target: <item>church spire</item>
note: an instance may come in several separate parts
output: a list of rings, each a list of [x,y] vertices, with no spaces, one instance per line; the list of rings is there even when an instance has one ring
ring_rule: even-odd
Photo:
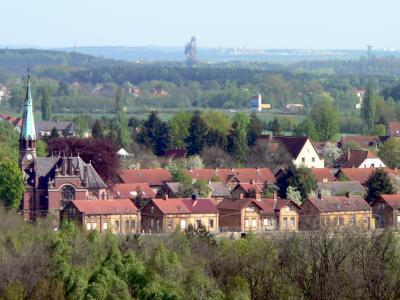
[[[30,83],[30,78],[29,69],[28,71],[28,79],[26,92],[26,96],[24,102],[23,119],[23,123],[21,131],[21,140],[23,140],[27,141],[32,140],[30,141],[36,140],[35,124],[34,122],[33,107]]]

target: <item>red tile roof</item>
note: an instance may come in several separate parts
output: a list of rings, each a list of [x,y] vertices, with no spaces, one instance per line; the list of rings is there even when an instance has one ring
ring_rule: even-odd
[[[364,185],[367,183],[368,179],[373,171],[377,170],[377,168],[341,168],[337,174],[341,173],[346,176],[346,178],[350,181],[356,181]],[[400,170],[398,169],[394,170],[394,169],[387,168],[383,168],[387,173],[391,175],[395,175],[399,176],[400,174]]]
[[[0,119],[1,119],[8,122],[9,124],[14,126],[17,127],[21,128],[22,126],[22,118],[17,117],[8,115],[6,114],[0,114]]]
[[[362,148],[366,149],[370,147],[374,146],[380,143],[380,139],[378,136],[372,135],[374,136],[354,135],[348,135],[342,137],[340,143],[341,148],[342,146],[350,142],[355,142],[359,144]]]
[[[382,200],[388,204],[388,205],[394,209],[399,209],[400,207],[400,195],[396,194],[392,195],[382,195],[380,196]]]
[[[214,177],[220,177],[221,181],[226,183],[232,179],[233,177],[237,178],[239,182],[244,183],[250,183],[253,179],[255,183],[262,183],[266,182],[271,183],[275,182],[275,178],[270,169],[266,168],[241,168],[235,169],[193,169],[188,171],[188,174],[191,178],[196,179],[210,180]]]
[[[262,193],[263,191],[263,184],[257,184],[245,183],[241,183],[237,185],[239,186],[234,187],[236,188],[240,187],[247,193],[248,193],[252,190],[254,190],[259,193]]]
[[[348,150],[347,152],[343,153],[343,155],[337,160],[336,160],[334,164],[338,167],[345,168],[356,168],[360,167],[365,160],[371,158],[378,158],[377,155],[370,151],[366,150]]]
[[[309,170],[313,173],[316,178],[318,182],[324,182],[329,181],[327,182],[335,181],[336,179],[333,174],[330,168],[312,168]]]
[[[132,199],[133,198],[153,198],[157,195],[156,194],[151,188],[148,183],[124,183],[120,184],[115,184],[113,188],[113,190],[117,195],[120,198]]]
[[[400,136],[400,122],[389,122],[388,125],[388,133],[392,136]]]
[[[311,198],[304,203],[310,202],[321,212],[331,212],[354,211],[366,211],[371,210],[370,205],[360,196],[354,195],[349,197],[343,196],[338,196],[322,197],[322,199],[318,198]]]
[[[222,201],[218,204],[218,209],[225,210],[230,210],[237,211],[241,210],[251,204],[258,206],[260,209],[260,213],[266,215],[275,214],[275,212],[280,210],[283,207],[289,204],[293,204],[297,207],[300,207],[292,201],[287,199],[283,199],[263,198],[259,200],[248,198],[243,199],[239,199],[235,200],[230,199],[226,199]]]
[[[154,199],[149,203],[153,203],[157,207],[158,207],[163,214],[214,214],[218,213],[218,209],[212,200],[208,199],[197,199],[195,200],[187,198],[169,198],[167,199]]]
[[[169,172],[165,169],[157,168],[159,169],[139,169],[129,170],[125,169],[119,171],[119,176],[123,183],[143,183],[143,182],[147,183],[151,186],[161,186],[166,182],[171,181],[171,176]]]
[[[134,214],[139,211],[133,202],[129,199],[118,199],[116,200],[74,200],[70,203],[76,207],[78,211],[89,215],[108,214]]]

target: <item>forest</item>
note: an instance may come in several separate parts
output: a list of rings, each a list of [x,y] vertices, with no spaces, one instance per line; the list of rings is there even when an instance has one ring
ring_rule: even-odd
[[[0,216],[0,299],[181,299],[384,299],[399,299],[400,263],[398,252],[398,238],[390,231],[369,233],[352,231],[328,232],[317,232],[256,236],[250,233],[241,238],[225,237],[216,238],[203,228],[189,228],[184,232],[177,231],[171,235],[138,235],[116,236],[110,234],[100,235],[95,231],[83,232],[74,223],[64,223],[57,232],[50,229],[50,219],[43,219],[34,224],[29,224],[15,217],[15,212],[1,209]]]

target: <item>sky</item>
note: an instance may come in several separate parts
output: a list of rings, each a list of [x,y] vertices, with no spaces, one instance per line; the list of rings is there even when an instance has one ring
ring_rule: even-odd
[[[400,20],[398,16],[400,9],[400,0],[235,0],[63,0],[2,0],[0,23],[0,45],[12,45],[46,47],[72,47],[76,40],[77,46],[147,46],[151,45],[168,46],[182,46],[195,34],[199,47],[239,47],[271,49],[362,49],[371,44],[376,48],[400,49]]]

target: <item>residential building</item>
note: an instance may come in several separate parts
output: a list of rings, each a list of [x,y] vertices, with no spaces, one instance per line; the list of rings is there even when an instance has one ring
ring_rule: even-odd
[[[37,139],[42,139],[43,137],[50,136],[52,131],[52,130],[56,129],[59,136],[62,137],[71,137],[76,136],[76,132],[74,123],[70,121],[39,121],[35,122],[35,130],[37,134]]]
[[[391,137],[399,137],[400,135],[400,122],[396,122],[398,121],[394,122],[389,122],[388,125],[388,130],[387,134]]]
[[[372,217],[372,210],[368,203],[361,196],[355,195],[353,196],[322,196],[318,198],[311,198],[307,200],[301,205],[300,216],[300,230],[318,230],[331,228],[340,228],[345,227],[350,228],[354,228],[358,227],[368,229],[374,229],[374,223]]]
[[[61,212],[61,219],[66,220],[73,221],[77,223],[87,230],[97,230],[101,232],[105,232],[109,231],[116,234],[131,234],[140,232],[140,211],[130,199],[118,199],[116,200],[72,200]]]
[[[223,183],[219,182],[209,182],[208,185],[210,191],[208,197],[213,200],[217,203],[225,198],[230,198],[231,194],[228,188]],[[180,196],[180,189],[181,183],[177,182],[167,182],[164,187],[163,190],[163,194],[165,194],[170,198],[179,198]]]
[[[368,150],[351,150],[349,149],[340,157],[333,163],[336,168],[382,168],[387,167],[382,160],[374,153]]]
[[[324,159],[319,156],[316,150],[308,137],[300,136],[281,136],[263,135],[258,138],[259,140],[268,142],[271,145],[272,149],[277,149],[279,145],[283,145],[291,157],[293,162],[296,166],[304,166],[310,168],[324,168]]]
[[[400,195],[396,194],[394,195],[381,195],[379,199],[375,201],[372,205],[373,215],[375,219],[377,229],[378,228],[400,228]]]
[[[292,201],[287,199],[265,198],[258,198],[225,199],[218,204],[219,216],[219,223],[220,231],[245,232],[255,232],[277,230],[285,231],[286,230],[298,230],[299,216],[299,206]]]
[[[217,232],[219,215],[217,207],[211,199],[205,199],[173,198],[165,197],[164,199],[152,199],[142,210],[142,230],[147,233],[168,233],[172,232],[178,228],[182,230],[187,229],[189,225],[196,227],[202,225],[211,232]]]
[[[33,110],[33,101],[31,96],[30,81],[28,76],[28,82],[26,96],[24,101],[23,122],[20,135],[19,150],[19,165],[22,170],[25,184],[25,189],[21,207],[25,220],[33,220],[41,216],[45,216],[49,213],[55,217],[55,226],[57,226],[59,219],[59,212],[73,200],[78,199],[105,199],[107,186],[100,177],[92,165],[86,163],[78,156],[74,157],[62,155],[46,157],[37,157],[37,151],[36,146],[37,138]]]
[[[358,181],[333,181],[329,182],[317,182],[318,188],[317,187],[318,192],[322,195],[331,196],[343,196],[348,194],[351,195],[357,195],[364,196],[366,193],[366,188],[359,183]]]
[[[343,136],[338,144],[339,148],[343,148],[346,144],[351,143],[355,143],[359,145],[362,150],[376,149],[377,148],[389,138],[386,136],[378,136],[372,135],[368,136],[362,135],[345,135],[347,136]]]
[[[231,195],[232,199],[249,198],[256,198],[256,195],[260,195],[262,194],[264,189],[264,185],[262,184],[257,184],[253,182],[249,183],[240,183],[232,190]]]

